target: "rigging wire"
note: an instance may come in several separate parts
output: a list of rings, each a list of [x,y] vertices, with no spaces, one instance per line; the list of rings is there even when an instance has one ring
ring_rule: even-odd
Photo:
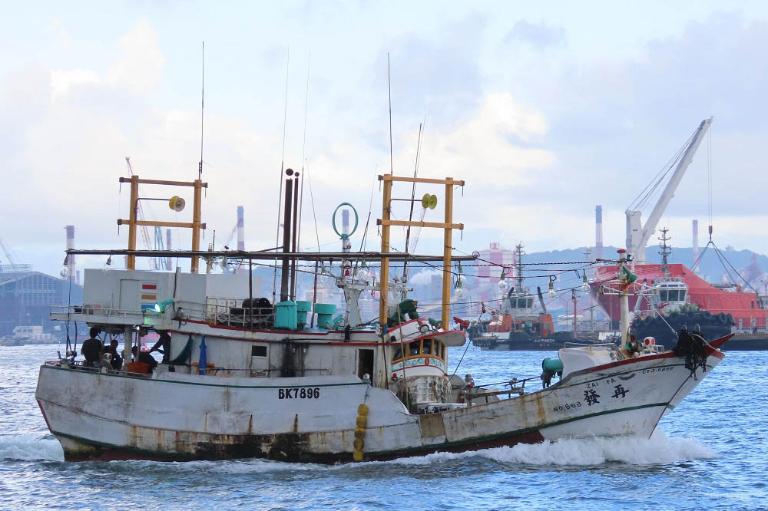
[[[668,161],[647,185],[640,192],[631,203],[628,209],[633,210],[639,210],[646,205],[655,192],[660,189],[661,184],[669,173],[671,172],[682,157],[686,149],[690,144],[695,136],[697,130],[695,130],[686,141]]]
[[[411,230],[410,222],[412,221],[414,208],[415,197],[416,179],[418,175],[419,161],[422,133],[423,127],[423,123],[420,123],[419,126],[416,152],[413,178],[414,176],[414,181],[412,185],[409,215],[408,219],[409,223],[406,230],[405,248],[405,252],[408,253]],[[403,266],[403,271],[402,278],[403,282],[407,282],[407,259]]]

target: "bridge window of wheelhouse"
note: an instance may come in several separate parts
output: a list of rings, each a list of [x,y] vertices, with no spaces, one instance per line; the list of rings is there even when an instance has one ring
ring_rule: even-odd
[[[405,347],[406,357],[404,358],[412,358],[422,356],[430,356],[445,360],[445,344],[438,340],[434,339],[424,339],[411,342]],[[400,346],[394,346],[392,360],[397,362],[403,358],[403,351]]]

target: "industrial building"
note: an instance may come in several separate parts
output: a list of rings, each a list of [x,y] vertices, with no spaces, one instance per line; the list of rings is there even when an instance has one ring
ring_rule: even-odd
[[[15,326],[23,326],[41,325],[46,332],[50,332],[54,329],[52,323],[49,319],[50,310],[52,306],[71,304],[81,304],[83,295],[81,286],[72,281],[70,294],[70,280],[55,277],[36,271],[32,271],[31,267],[23,265],[15,265],[11,268],[0,267],[0,336],[11,334]]]

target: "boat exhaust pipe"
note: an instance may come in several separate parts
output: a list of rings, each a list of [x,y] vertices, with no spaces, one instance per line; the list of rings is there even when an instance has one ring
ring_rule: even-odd
[[[283,241],[282,250],[285,252],[289,251],[291,246],[291,225],[293,194],[292,177],[294,172],[290,168],[285,171],[287,177],[285,184],[284,212],[283,221]],[[285,255],[282,259],[280,300],[286,302],[289,298],[290,284],[289,281],[291,258]]]
[[[298,224],[299,188],[299,174],[297,171],[294,176],[293,204],[292,223],[291,230],[292,237],[291,252],[295,254],[298,252]],[[296,266],[297,260],[295,256],[291,259],[291,269],[290,274],[291,278],[290,293],[290,300],[296,300]]]

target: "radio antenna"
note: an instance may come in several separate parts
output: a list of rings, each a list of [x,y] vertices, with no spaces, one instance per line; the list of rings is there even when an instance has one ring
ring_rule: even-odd
[[[200,150],[200,158],[198,172],[198,179],[201,179],[203,167],[204,132],[204,112],[205,100],[204,102],[205,94],[205,43],[203,40],[202,45],[202,72],[201,81],[202,85],[201,92],[201,127]]]
[[[388,51],[387,58],[387,65],[388,87],[388,94],[389,116],[389,131],[390,153],[390,174],[393,174],[393,148],[392,125],[392,118],[391,95],[391,86],[390,63],[390,55]]]
[[[284,174],[285,168],[285,147],[287,119],[288,101],[290,58],[290,46],[286,51],[285,87],[284,96],[284,111],[282,131],[282,144],[279,189],[275,247],[279,245],[280,235],[282,203]],[[273,283],[273,288],[272,292],[273,300],[275,304],[276,294],[277,259],[274,260]],[[283,251],[288,251],[288,247],[282,246]],[[291,228],[284,225],[283,228]]]

